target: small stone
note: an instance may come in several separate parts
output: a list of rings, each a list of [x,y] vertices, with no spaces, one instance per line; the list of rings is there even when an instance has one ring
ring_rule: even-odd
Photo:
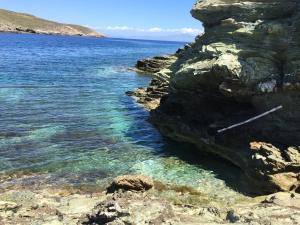
[[[234,210],[230,210],[230,212],[229,210],[226,217],[226,221],[227,220],[232,223],[235,223],[239,221],[240,219],[238,215],[236,214]]]
[[[39,205],[37,204],[35,204],[31,206],[32,211],[33,210],[37,210],[39,207]]]
[[[295,198],[296,197],[294,193],[291,193],[291,198]]]
[[[59,221],[63,221],[64,216],[63,215],[59,210],[56,210],[56,213],[55,213],[59,220]]]
[[[2,201],[0,201],[0,211],[11,211],[16,212],[21,206],[14,202]]]

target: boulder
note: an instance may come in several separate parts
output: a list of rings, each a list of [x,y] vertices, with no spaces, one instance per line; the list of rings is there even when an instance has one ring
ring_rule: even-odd
[[[149,177],[140,175],[127,175],[123,176],[120,176],[114,179],[112,183],[108,188],[107,191],[108,193],[112,193],[119,190],[130,191],[146,191],[150,189],[154,186],[153,180]]]
[[[248,168],[244,168],[245,173],[249,176],[250,179],[258,184],[259,183],[266,189],[268,184],[270,190],[275,189],[279,191],[292,191],[300,187],[300,183],[299,174],[300,168],[300,164],[296,161],[299,159],[300,155],[299,151],[291,151],[293,147],[289,147],[288,150],[281,150],[277,148],[271,144],[260,142],[253,142],[250,144],[251,154],[251,159],[249,162]],[[292,153],[293,158],[288,158],[290,150]]]

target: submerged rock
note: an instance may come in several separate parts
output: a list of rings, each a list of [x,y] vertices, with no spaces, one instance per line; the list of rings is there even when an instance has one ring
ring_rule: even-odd
[[[114,179],[112,183],[108,188],[107,191],[110,193],[112,193],[116,191],[121,190],[130,191],[128,190],[137,191],[146,191],[150,189],[154,186],[153,180],[149,177],[144,176],[140,175],[126,175],[124,176],[120,176]]]

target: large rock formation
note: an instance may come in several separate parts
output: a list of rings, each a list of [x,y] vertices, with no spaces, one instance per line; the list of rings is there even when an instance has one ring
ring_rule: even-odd
[[[299,188],[300,173],[299,153],[300,139],[300,0],[295,0],[198,0],[192,11],[192,15],[203,22],[206,31],[191,47],[184,50],[178,59],[170,68],[170,76],[169,93],[162,98],[160,106],[152,112],[152,121],[163,134],[176,140],[191,142],[197,145],[201,149],[223,157],[242,169],[255,187],[252,191],[258,193],[268,193],[280,190],[291,190]],[[220,129],[228,127],[268,111],[282,105],[282,109],[250,123],[219,133]],[[249,146],[252,141],[260,141],[260,143],[253,143]]]

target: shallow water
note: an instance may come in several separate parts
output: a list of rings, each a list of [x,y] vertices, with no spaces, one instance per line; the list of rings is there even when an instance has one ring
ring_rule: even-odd
[[[151,77],[138,75],[126,69],[134,65],[137,59],[176,51],[184,43],[169,42],[87,38],[5,34],[0,34],[0,169],[2,174],[12,174],[24,171],[36,174],[36,178],[26,184],[31,185],[40,181],[54,185],[65,185],[102,184],[104,179],[127,173],[140,173],[152,176],[158,180],[171,183],[191,186],[205,192],[225,196],[234,196],[239,195],[230,189],[220,177],[225,178],[222,173],[226,172],[226,180],[233,181],[238,178],[238,174],[221,161],[204,156],[192,154],[193,147],[181,145],[162,138],[158,132],[147,121],[148,113],[131,98],[126,96],[125,92],[140,86],[147,86]],[[228,167],[232,170],[229,174]]]

